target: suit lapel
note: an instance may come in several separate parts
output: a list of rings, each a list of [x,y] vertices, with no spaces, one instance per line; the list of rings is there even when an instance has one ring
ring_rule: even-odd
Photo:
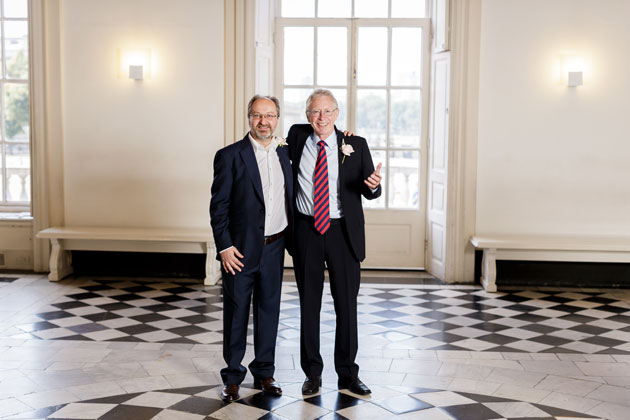
[[[262,182],[261,180],[257,162],[254,154],[253,147],[247,134],[241,142],[240,154],[245,166],[245,169],[249,176],[254,186],[254,188],[260,200],[264,203],[264,198],[262,188]]]
[[[284,148],[276,147],[276,151],[278,155],[285,181],[285,185],[289,194],[289,197],[292,197],[293,191],[292,193],[293,187],[292,189],[293,181],[293,175],[290,161],[289,160],[288,153],[282,150]]]
[[[299,134],[301,135],[297,138],[298,142],[295,157],[295,162],[293,163],[294,167],[299,168],[300,163],[305,145],[306,142],[312,133],[312,129],[306,131],[302,133]]]
[[[345,174],[343,170],[343,164],[342,166],[343,159],[343,155],[341,149],[342,144],[344,137],[343,132],[338,131],[335,126],[337,138],[337,144],[338,160],[337,162],[338,166],[338,175],[339,181],[338,185],[341,186],[346,185],[343,183]],[[343,203],[343,188],[338,188],[338,194],[340,203]]]

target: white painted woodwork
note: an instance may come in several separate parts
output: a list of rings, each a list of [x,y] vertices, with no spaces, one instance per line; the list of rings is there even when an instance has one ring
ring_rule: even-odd
[[[255,37],[254,44],[256,60],[255,71],[255,93],[262,95],[276,95],[274,88],[274,56],[273,33],[275,14],[275,0],[256,0],[255,9]],[[276,134],[283,136],[282,132]]]
[[[394,269],[398,268],[411,269],[423,267],[424,245],[424,224],[419,222],[419,212],[415,211],[389,210],[365,210],[366,226],[366,258],[361,266],[365,268],[387,268]]]
[[[33,217],[32,233],[33,237],[40,230],[49,226],[50,214],[49,203],[48,170],[46,150],[47,146],[46,119],[46,43],[44,19],[44,0],[31,0],[29,4],[29,53],[31,57],[30,66],[30,103],[31,153],[32,205],[31,210]],[[46,271],[49,258],[49,248],[46,241],[34,240],[32,245],[33,251],[33,270],[37,272]]]
[[[496,260],[554,261],[595,262],[630,262],[630,237],[624,236],[597,236],[575,235],[554,236],[532,235],[476,235],[471,238],[471,243],[475,248],[483,250],[482,273],[482,285],[486,291],[496,291]]]
[[[446,254],[447,214],[448,149],[449,127],[450,63],[450,52],[433,55],[432,61],[430,110],[431,108],[428,160],[428,192],[427,233],[428,244],[427,249],[427,270],[439,279],[445,279]]]
[[[276,90],[281,100],[283,92],[283,46],[284,26],[323,27],[346,27],[348,31],[348,64],[347,85],[331,86],[326,84],[327,88],[343,88],[348,90],[347,112],[349,129],[355,131],[359,136],[363,134],[354,130],[355,122],[356,96],[358,85],[354,76],[357,64],[356,34],[360,27],[381,27],[391,29],[398,27],[417,27],[422,28],[423,39],[422,52],[421,108],[423,112],[418,117],[422,119],[419,148],[411,149],[419,152],[418,173],[418,191],[419,201],[418,208],[402,210],[392,209],[365,209],[366,257],[362,264],[363,268],[420,269],[425,267],[425,254],[426,202],[427,188],[426,177],[428,161],[426,144],[428,136],[429,114],[430,54],[430,19],[335,19],[277,18],[276,23],[276,80]],[[318,65],[315,53],[313,64],[314,82],[310,84],[285,86],[291,88],[314,89]],[[371,87],[393,89],[388,77],[385,84]],[[292,259],[286,253],[285,265],[292,266]],[[387,68],[391,68],[391,52],[387,56]],[[385,173],[382,183],[387,186],[389,181]],[[342,125],[338,122],[338,128],[345,129]],[[365,89],[371,86],[360,86]],[[282,127],[282,120],[278,126]]]
[[[449,0],[431,0],[431,17],[433,38],[432,47],[432,51],[436,53],[450,50],[450,22],[449,15],[450,9]]]
[[[220,269],[210,228],[200,229],[130,228],[96,227],[53,227],[41,231],[37,234],[38,238],[51,240],[52,249],[49,263],[50,269],[49,280],[57,281],[72,273],[71,257],[70,250],[116,251],[141,252],[206,253],[206,276],[203,284],[210,285],[216,284],[220,277]]]

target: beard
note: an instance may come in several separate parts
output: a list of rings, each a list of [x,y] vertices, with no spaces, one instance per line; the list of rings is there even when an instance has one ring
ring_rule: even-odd
[[[254,129],[255,137],[261,140],[267,140],[272,138],[273,137],[273,133],[271,129],[271,127],[264,127],[269,130],[267,134],[258,129],[260,128],[256,127]]]

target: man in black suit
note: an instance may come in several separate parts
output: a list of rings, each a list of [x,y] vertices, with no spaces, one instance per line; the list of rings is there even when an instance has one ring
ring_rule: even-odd
[[[301,314],[301,367],[307,376],[301,392],[309,396],[319,391],[323,364],[319,349],[320,314],[325,270],[327,266],[336,315],[336,330],[334,360],[340,389],[346,388],[357,394],[366,395],[372,392],[358,377],[359,366],[355,362],[358,346],[357,319],[357,298],[360,282],[360,263],[365,257],[364,219],[361,196],[371,199],[379,198],[381,191],[380,163],[375,171],[366,139],[356,136],[344,136],[334,125],[339,113],[338,104],[332,93],[324,89],[317,89],[307,98],[306,115],[310,125],[292,125],[287,138],[296,189],[294,201],[295,213],[293,250],[295,275],[300,296]]]
[[[256,95],[249,101],[248,112],[250,131],[243,139],[218,151],[214,161],[214,174],[210,207],[211,223],[216,247],[219,252],[216,258],[222,262],[223,318],[224,329],[223,354],[227,367],[221,370],[224,386],[221,396],[226,402],[239,399],[239,385],[244,379],[247,371],[241,363],[245,353],[250,304],[253,296],[254,339],[255,359],[248,365],[256,387],[271,395],[282,395],[282,390],[273,378],[276,340],[278,325],[285,245],[291,235],[284,235],[291,219],[291,207],[293,178],[285,141],[273,136],[278,120],[280,108],[278,100],[274,97]]]

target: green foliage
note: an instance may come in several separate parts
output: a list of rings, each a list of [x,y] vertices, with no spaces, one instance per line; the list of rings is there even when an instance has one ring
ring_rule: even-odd
[[[20,134],[25,133],[24,128],[29,126],[29,121],[28,84],[5,84],[5,129],[7,138],[11,139]]]
[[[29,121],[29,109],[28,84],[5,84],[5,129],[7,138],[11,139],[20,134],[25,134],[24,127],[28,127]],[[12,78],[17,78],[24,79],[28,78],[28,58],[24,51],[20,50],[7,62],[7,75]]]
[[[11,59],[7,60],[6,67],[7,65],[7,77],[14,79],[28,79],[28,58],[23,50],[19,50]]]
[[[358,105],[359,109],[357,117],[357,126],[372,129],[384,130],[386,106],[385,98],[377,95],[367,95],[361,99]],[[399,132],[417,131],[418,123],[421,117],[420,112],[420,105],[418,101],[410,100],[397,101],[392,104],[390,115],[390,125],[394,131]]]

